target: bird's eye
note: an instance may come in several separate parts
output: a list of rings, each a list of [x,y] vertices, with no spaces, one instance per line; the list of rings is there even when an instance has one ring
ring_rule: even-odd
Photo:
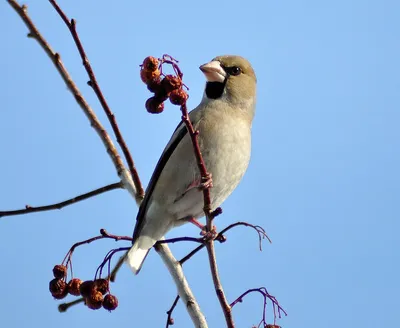
[[[231,75],[237,76],[237,75],[241,74],[242,71],[240,67],[234,66],[232,67],[227,68],[227,72]]]

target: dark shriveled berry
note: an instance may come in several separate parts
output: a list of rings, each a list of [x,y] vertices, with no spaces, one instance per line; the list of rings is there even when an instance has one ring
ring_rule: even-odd
[[[149,56],[145,58],[143,62],[143,69],[147,70],[148,71],[154,71],[158,69],[159,63],[158,59],[154,57],[150,56]]]
[[[80,295],[82,295],[84,297],[89,297],[94,290],[94,282],[90,280],[86,281],[82,282],[79,289],[80,291]]]
[[[118,300],[116,296],[109,294],[107,294],[104,298],[103,304],[103,308],[109,311],[111,311],[115,310],[118,306]]]
[[[103,300],[103,296],[101,292],[99,291],[93,291],[89,297],[85,298],[85,304],[91,309],[96,310],[101,308],[102,306]]]
[[[163,88],[162,88],[154,95],[154,99],[155,97],[160,103],[165,101],[167,100],[169,96],[168,96]]]
[[[80,291],[80,287],[82,283],[82,280],[78,278],[72,278],[68,283],[68,292],[72,295],[77,296],[81,295]]]
[[[157,79],[152,80],[147,83],[147,88],[150,92],[155,93],[160,92],[161,88],[161,78],[157,78]]]
[[[54,298],[59,299],[61,299],[65,297],[68,293],[68,288],[66,282],[61,279],[55,278],[49,282],[49,290]]]
[[[160,72],[158,69],[154,71],[150,71],[143,69],[140,72],[140,76],[143,82],[146,84],[150,83],[150,82],[155,80],[159,78],[160,78]]]
[[[164,109],[164,103],[159,99],[156,97],[152,97],[147,100],[145,105],[146,109],[149,113],[156,114],[161,113]]]
[[[178,89],[182,87],[182,83],[180,79],[177,77],[173,75],[166,75],[162,81],[161,84],[167,94],[176,89]]]
[[[53,274],[55,278],[59,278],[60,279],[64,278],[67,274],[67,270],[66,266],[62,265],[55,265],[53,268]]]
[[[188,95],[184,90],[180,89],[176,89],[172,91],[169,96],[170,101],[172,104],[181,106],[182,105],[187,101],[188,97]]]
[[[104,295],[108,292],[109,288],[109,281],[105,279],[96,279],[94,282],[96,292],[97,291],[99,291]]]

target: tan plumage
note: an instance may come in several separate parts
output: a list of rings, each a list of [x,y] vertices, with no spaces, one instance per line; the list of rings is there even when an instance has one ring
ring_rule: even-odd
[[[256,79],[255,74],[249,62],[241,56],[220,56],[215,58],[209,63],[200,67],[207,78],[207,82],[203,98],[199,106],[189,114],[194,127],[200,131],[199,138],[199,145],[208,171],[212,173],[213,185],[211,191],[212,209],[220,206],[236,187],[246,171],[250,157],[251,147],[251,124],[254,116],[256,92]],[[186,222],[190,217],[199,218],[203,216],[203,196],[200,189],[192,186],[194,182],[200,181],[200,176],[189,136],[184,125],[180,123],[166,147],[156,167],[147,189],[145,198],[140,207],[133,237],[134,241],[126,260],[128,264],[134,272],[138,273],[147,254],[156,241],[160,239],[172,228]]]

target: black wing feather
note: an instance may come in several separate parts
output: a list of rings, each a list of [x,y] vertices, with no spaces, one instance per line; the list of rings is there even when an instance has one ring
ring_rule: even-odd
[[[174,141],[165,149],[160,158],[153,173],[146,191],[145,197],[142,202],[139,209],[133,234],[133,243],[141,231],[143,226],[144,220],[145,215],[147,211],[148,204],[158,180],[167,162],[175,150],[177,146],[183,138],[187,133],[187,128],[183,126],[180,130]],[[183,122],[181,122],[177,127],[174,132],[175,133],[182,126]]]

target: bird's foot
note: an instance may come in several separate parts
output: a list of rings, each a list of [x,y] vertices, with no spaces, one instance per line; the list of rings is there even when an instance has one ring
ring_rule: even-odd
[[[201,229],[200,235],[203,236],[204,240],[207,241],[216,239],[216,238],[218,235],[218,233],[215,225],[214,224],[211,230],[212,231],[207,231],[207,227],[201,223],[195,218],[193,217],[191,217],[186,220],[199,228]]]
[[[204,190],[204,189],[208,189],[213,187],[212,176],[211,172],[210,174],[209,172],[206,177],[202,177],[201,179],[201,183],[199,185],[199,189]]]
[[[214,227],[214,224],[211,230],[212,231],[207,231],[205,225],[200,234],[203,236],[204,240],[204,241],[215,240],[218,235],[215,225]]]
[[[208,174],[206,177],[192,181],[187,187],[184,193],[185,194],[189,191],[195,188],[202,190],[206,189],[211,188],[213,187],[212,180],[212,175],[213,174],[209,173]]]
[[[202,230],[202,231],[205,230],[205,225],[204,225],[197,220],[196,218],[192,217],[188,219],[188,223],[189,222],[193,224]]]

